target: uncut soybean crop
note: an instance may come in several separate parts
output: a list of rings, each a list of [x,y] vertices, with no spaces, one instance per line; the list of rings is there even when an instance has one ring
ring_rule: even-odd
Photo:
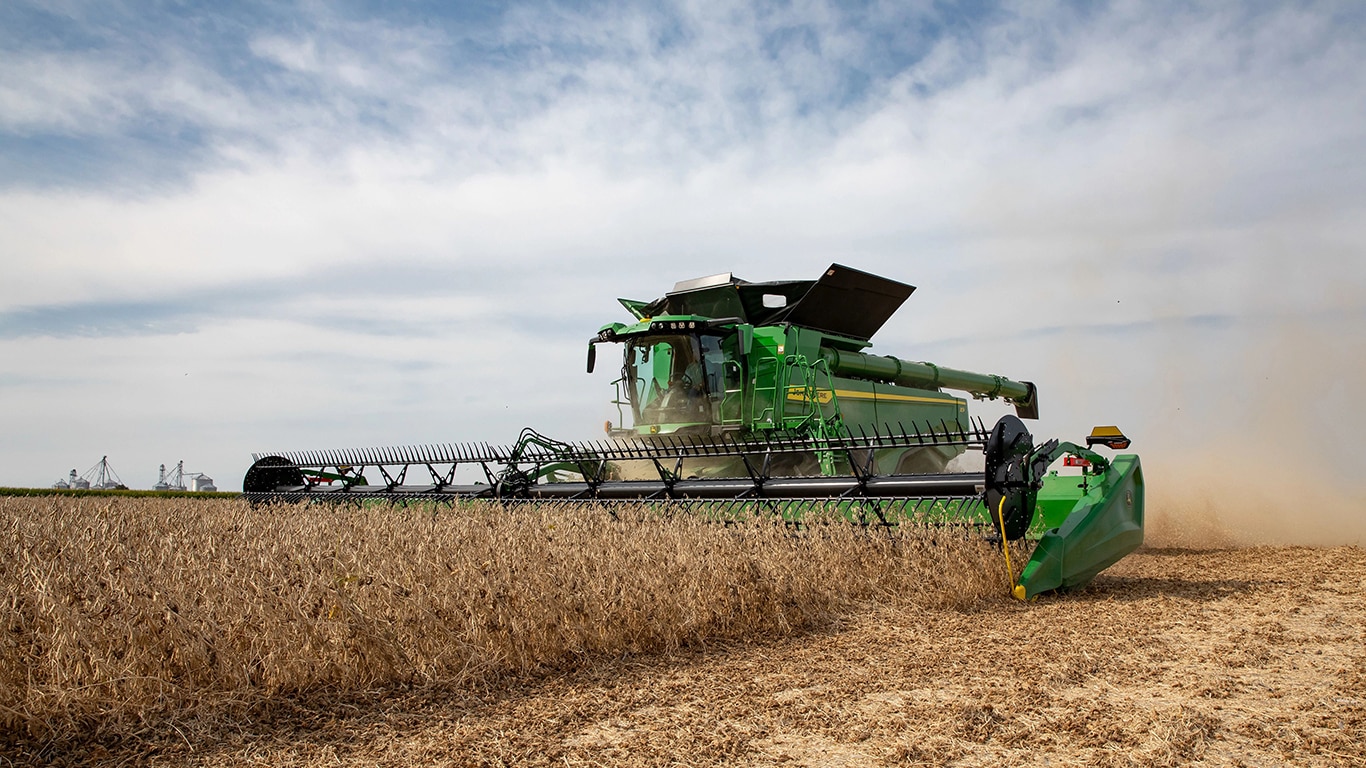
[[[286,506],[254,508],[239,499],[0,497],[0,595],[6,607],[0,654],[0,741],[58,740],[78,733],[107,739],[168,718],[249,712],[276,700],[420,686],[476,687],[506,677],[574,667],[590,659],[665,652],[718,640],[786,634],[823,626],[868,603],[942,609],[1004,599],[1007,577],[997,551],[976,537],[921,530],[896,534],[818,519],[800,531],[766,519],[724,525],[635,505],[502,506],[477,502],[450,507],[376,507]]]

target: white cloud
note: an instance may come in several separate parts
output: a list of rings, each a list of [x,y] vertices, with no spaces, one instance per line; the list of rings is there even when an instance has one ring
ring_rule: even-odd
[[[70,385],[9,387],[36,413],[65,413],[61,401],[121,403],[101,440],[109,444],[134,423],[150,424],[162,401],[195,415],[138,434],[143,453],[191,431],[221,435],[222,462],[297,431],[301,445],[493,436],[512,422],[579,428],[564,412],[607,399],[580,371],[583,339],[620,313],[611,297],[654,298],[678,279],[728,270],[752,280],[810,277],[835,260],[921,286],[876,348],[917,358],[915,344],[964,338],[933,353],[947,364],[1040,379],[1051,408],[1114,409],[1148,420],[1172,398],[1157,375],[1174,355],[1189,364],[1181,394],[1226,386],[1271,321],[1366,324],[1363,155],[1362,39],[1315,7],[1251,14],[1122,4],[1081,18],[1056,8],[937,35],[877,14],[927,19],[934,11],[878,5],[857,23],[814,1],[780,11],[698,3],[667,10],[511,11],[497,26],[422,28],[341,18],[321,7],[290,31],[259,31],[244,43],[258,78],[228,76],[172,39],[148,57],[4,56],[17,75],[0,84],[0,130],[97,136],[156,112],[202,129],[210,156],[181,187],[127,190],[115,185],[0,192],[1,311],[84,302],[152,301],[198,289],[263,290],[252,320],[216,305],[197,318],[192,337],[0,341],[1,376],[54,376]],[[35,438],[48,422],[34,419],[16,433],[40,449],[8,451],[16,482],[39,482],[68,463],[63,439]],[[205,350],[213,383],[180,400],[158,353],[159,345]],[[883,29],[894,29],[904,68],[866,59]],[[416,281],[414,295],[366,289],[391,270]],[[59,436],[106,417],[79,411],[57,418]],[[1143,326],[1121,337],[1030,330]],[[1189,317],[1232,316],[1235,326],[1190,331]],[[349,318],[395,329],[383,338],[331,320]],[[847,71],[874,72],[858,95],[845,91]]]

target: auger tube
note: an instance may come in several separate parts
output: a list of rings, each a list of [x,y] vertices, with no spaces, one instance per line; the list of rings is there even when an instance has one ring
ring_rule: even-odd
[[[1037,397],[1035,385],[1030,382],[1018,382],[993,374],[982,374],[945,367],[925,362],[913,362],[890,356],[880,356],[827,347],[820,351],[832,374],[862,378],[910,387],[943,388],[967,392],[981,398],[1003,398],[1015,404],[1021,418],[1037,418]]]

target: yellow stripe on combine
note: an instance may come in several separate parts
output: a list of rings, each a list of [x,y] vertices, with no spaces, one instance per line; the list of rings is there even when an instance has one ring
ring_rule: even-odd
[[[919,402],[946,405],[958,405],[966,402],[960,399],[949,397],[937,397],[915,396],[890,393],[879,393],[850,390],[834,390],[833,394],[839,398],[859,400],[875,400],[910,402]],[[817,390],[815,399],[822,404],[828,404],[831,400],[831,390]],[[805,401],[805,391],[797,390],[788,392],[787,399],[797,401]]]
[[[911,402],[920,402],[951,405],[963,402],[957,398],[931,397],[904,395],[889,393],[878,393],[855,391],[836,390],[836,395],[841,398],[875,400],[885,400]]]

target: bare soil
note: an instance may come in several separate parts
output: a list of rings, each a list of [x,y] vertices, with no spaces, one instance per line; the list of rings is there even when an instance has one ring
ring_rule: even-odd
[[[625,766],[1085,765],[1366,766],[1366,551],[1358,547],[1312,548],[1265,547],[1227,550],[1145,549],[1123,560],[1084,591],[1023,604],[991,600],[972,608],[902,609],[870,604],[827,629],[778,639],[724,642],[672,653],[592,661],[576,671],[496,680],[478,689],[390,691],[279,703],[236,721],[186,722],[100,744],[50,744],[40,752],[9,756],[15,762],[176,766],[468,765]]]

